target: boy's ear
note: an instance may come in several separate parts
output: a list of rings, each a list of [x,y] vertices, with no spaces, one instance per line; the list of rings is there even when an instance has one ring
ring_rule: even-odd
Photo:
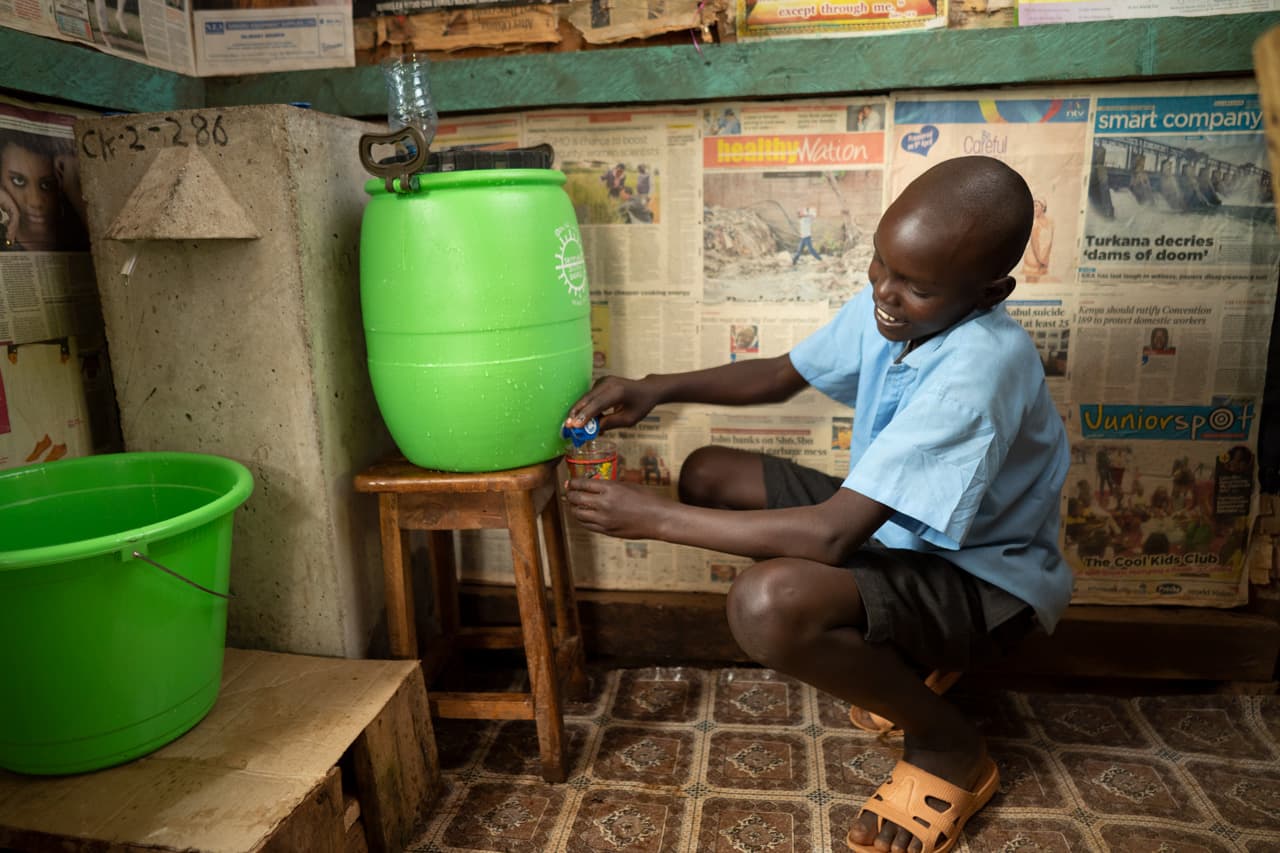
[[[1012,276],[1006,276],[994,280],[985,285],[980,296],[977,307],[984,309],[988,309],[1002,302],[1012,293],[1016,286],[1016,279]]]

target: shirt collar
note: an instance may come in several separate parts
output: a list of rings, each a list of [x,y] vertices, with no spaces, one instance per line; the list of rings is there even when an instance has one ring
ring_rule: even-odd
[[[1003,306],[998,305],[988,309],[974,309],[962,319],[947,329],[937,334],[915,347],[911,352],[901,355],[907,344],[902,344],[900,348],[896,348],[893,364],[902,364],[916,368],[942,345],[943,341],[957,328],[977,318],[990,313]]]

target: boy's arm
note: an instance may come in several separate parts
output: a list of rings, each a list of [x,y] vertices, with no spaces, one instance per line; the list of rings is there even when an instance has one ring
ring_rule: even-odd
[[[844,487],[831,498],[815,506],[759,510],[723,510],[685,505],[653,494],[648,489],[606,481],[574,480],[567,495],[578,521],[589,530],[626,539],[653,539],[760,559],[791,556],[838,566],[873,535],[894,513],[894,509]]]
[[[571,426],[580,426],[592,417],[600,416],[601,431],[634,425],[656,406],[664,403],[685,402],[724,405],[746,405],[780,402],[791,398],[808,384],[792,365],[788,354],[772,358],[745,360],[703,370],[672,374],[652,374],[636,381],[612,376],[603,378],[571,407],[567,420]]]

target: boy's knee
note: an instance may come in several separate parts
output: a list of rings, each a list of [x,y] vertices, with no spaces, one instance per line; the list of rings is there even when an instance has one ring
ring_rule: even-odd
[[[801,604],[802,596],[797,595],[799,580],[792,564],[785,560],[770,560],[756,564],[738,576],[730,589],[726,603],[727,616],[734,637],[745,652],[760,664],[784,669],[786,660],[802,645],[806,627],[813,623]]]
[[[692,452],[682,465],[678,480],[678,494],[681,502],[699,506],[713,506],[718,504],[718,489],[720,478],[715,460],[715,447],[702,447]]]

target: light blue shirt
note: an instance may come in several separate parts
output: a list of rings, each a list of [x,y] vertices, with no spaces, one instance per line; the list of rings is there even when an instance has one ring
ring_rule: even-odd
[[[976,312],[893,363],[907,345],[885,339],[878,331],[873,314],[872,287],[866,287],[842,309],[832,321],[796,346],[789,356],[796,370],[814,387],[838,401],[854,407],[850,472],[842,485],[890,507],[896,512],[874,535],[885,547],[942,552],[953,564],[1031,604],[1046,630],[1052,630],[1071,597],[1072,575],[1058,547],[1060,495],[1070,460],[1063,424],[1048,392],[1040,359],[1029,336],[1001,305],[985,312]]]

